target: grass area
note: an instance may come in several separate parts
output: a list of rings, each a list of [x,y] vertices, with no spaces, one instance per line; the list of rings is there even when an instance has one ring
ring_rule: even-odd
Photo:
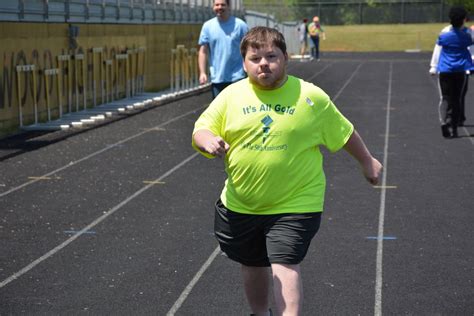
[[[440,31],[448,24],[440,24],[403,24],[381,25],[362,25],[340,26],[325,26],[325,30],[327,39],[321,42],[321,49],[325,51],[378,52],[376,51],[404,51],[407,49],[420,49],[423,51],[432,51]]]

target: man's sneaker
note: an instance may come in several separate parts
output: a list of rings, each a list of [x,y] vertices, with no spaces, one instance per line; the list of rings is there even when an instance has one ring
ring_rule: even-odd
[[[453,127],[452,132],[452,133],[451,137],[453,138],[457,138],[458,136],[457,128],[455,127]]]
[[[452,137],[451,136],[451,134],[449,130],[449,126],[446,124],[442,125],[441,124],[441,128],[443,137],[448,138]]]

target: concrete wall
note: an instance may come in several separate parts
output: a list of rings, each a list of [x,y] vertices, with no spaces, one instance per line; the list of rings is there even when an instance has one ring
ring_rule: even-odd
[[[36,106],[39,114],[37,120],[41,122],[47,120],[46,80],[49,88],[49,102],[53,118],[59,114],[59,102],[57,85],[58,77],[50,76],[45,80],[44,70],[57,68],[61,70],[60,80],[63,110],[67,111],[68,103],[75,103],[78,99],[83,100],[82,73],[78,70],[84,63],[87,101],[88,106],[98,104],[103,100],[99,90],[94,100],[92,91],[94,78],[99,78],[100,60],[93,52],[93,48],[103,48],[102,65],[107,60],[116,64],[115,56],[129,51],[136,52],[130,67],[141,68],[144,73],[144,91],[160,91],[168,88],[170,81],[170,67],[171,49],[180,44],[188,48],[197,48],[197,41],[202,24],[153,24],[147,25],[87,24],[73,24],[54,23],[0,22],[0,57],[0,66],[2,70],[0,74],[0,138],[19,131],[19,103],[23,114],[23,125],[28,125],[35,122],[34,112],[35,104],[33,96],[36,90]],[[84,62],[72,59],[69,64],[65,61],[58,61],[58,55],[84,55]],[[17,71],[17,65],[35,65],[35,79],[32,72]],[[111,84],[119,84],[121,71],[118,67],[118,72],[109,74]],[[76,79],[79,87],[77,94],[74,90]]]

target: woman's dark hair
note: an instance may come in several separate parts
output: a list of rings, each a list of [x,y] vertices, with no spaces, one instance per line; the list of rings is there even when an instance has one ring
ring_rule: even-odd
[[[450,23],[453,25],[451,26],[458,28],[462,26],[464,22],[464,21],[467,17],[467,12],[463,6],[454,6],[450,9],[449,14]]]
[[[277,47],[286,55],[286,45],[285,40],[282,34],[277,30],[272,28],[259,26],[251,29],[249,31],[242,40],[240,47],[240,51],[244,60],[249,47],[258,49],[264,47],[268,45],[273,45]]]

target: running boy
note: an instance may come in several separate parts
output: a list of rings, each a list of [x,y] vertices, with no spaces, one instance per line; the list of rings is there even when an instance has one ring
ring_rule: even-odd
[[[231,85],[218,96],[196,122],[193,134],[193,146],[207,157],[223,157],[228,178],[215,208],[215,234],[222,250],[231,259],[241,263],[245,293],[254,315],[269,315],[270,270],[273,276],[273,289],[277,315],[301,315],[303,297],[300,270],[300,262],[304,259],[311,241],[319,228],[325,190],[325,178],[322,166],[323,158],[318,146],[324,146],[333,152],[344,147],[360,164],[364,175],[372,185],[378,182],[382,166],[369,152],[353,126],[337,109],[328,96],[320,88],[286,73],[288,58],[284,37],[277,30],[265,27],[254,27],[243,39],[240,48],[248,78]]]

